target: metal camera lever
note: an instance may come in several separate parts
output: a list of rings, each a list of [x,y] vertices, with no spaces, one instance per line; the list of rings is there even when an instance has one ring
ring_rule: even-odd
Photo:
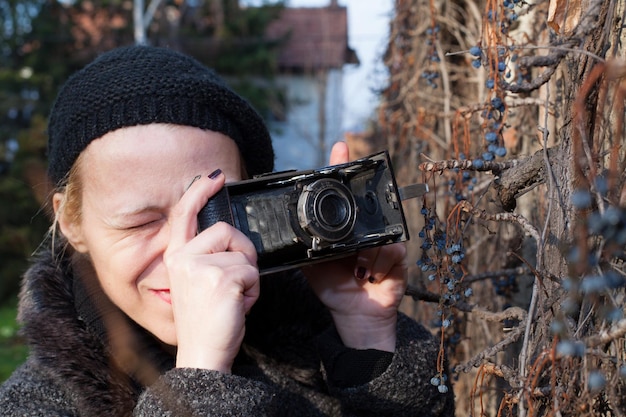
[[[426,194],[429,190],[428,185],[423,183],[412,184],[404,187],[399,187],[398,192],[399,196],[402,201],[415,198],[420,197]]]

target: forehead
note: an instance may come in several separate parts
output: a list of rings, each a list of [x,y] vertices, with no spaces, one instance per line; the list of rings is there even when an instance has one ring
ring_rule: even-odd
[[[191,127],[158,124],[122,128],[108,133],[102,137],[91,142],[83,152],[81,171],[86,187],[91,184],[110,192],[115,191],[115,187],[123,187],[132,185],[157,186],[162,183],[170,186],[185,182],[197,175],[207,175],[218,167],[224,171],[228,180],[239,180],[241,171],[241,160],[237,146],[232,140],[223,134]]]

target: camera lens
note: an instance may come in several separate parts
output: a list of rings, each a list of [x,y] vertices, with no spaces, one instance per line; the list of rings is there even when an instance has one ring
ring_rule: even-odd
[[[347,219],[350,213],[350,208],[347,201],[339,195],[333,193],[329,193],[320,197],[318,208],[320,220],[322,221],[331,227],[337,227],[342,225]]]
[[[343,239],[351,233],[356,219],[355,201],[349,189],[343,184],[337,180],[331,179],[320,179],[304,186],[297,205],[298,219],[301,227],[314,237],[318,237],[323,240],[333,242]]]

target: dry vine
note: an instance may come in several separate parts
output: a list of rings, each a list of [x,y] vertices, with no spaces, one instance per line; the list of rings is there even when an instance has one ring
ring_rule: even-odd
[[[626,153],[624,145],[624,113],[626,106],[626,64],[620,60],[625,1],[545,0],[530,4],[522,0],[397,0],[385,61],[391,75],[378,116],[396,165],[406,181],[427,181],[433,191],[425,198],[413,236],[418,236],[417,268],[407,294],[432,306],[419,309],[420,319],[431,323],[451,361],[459,415],[510,415],[525,416],[580,415],[623,416],[626,409],[626,320],[624,316],[626,276],[624,265],[626,241]],[[439,377],[449,371],[442,367]]]

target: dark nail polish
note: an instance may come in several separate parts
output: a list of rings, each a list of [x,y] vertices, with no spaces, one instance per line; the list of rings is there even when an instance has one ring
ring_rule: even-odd
[[[368,279],[368,280],[370,283],[374,283],[375,282],[375,278],[372,276],[371,275]]]
[[[361,266],[356,269],[355,277],[359,279],[364,279],[365,277],[366,272],[366,268]]]
[[[214,179],[218,177],[222,172],[222,170],[218,168],[210,174],[207,176],[211,179]]]

